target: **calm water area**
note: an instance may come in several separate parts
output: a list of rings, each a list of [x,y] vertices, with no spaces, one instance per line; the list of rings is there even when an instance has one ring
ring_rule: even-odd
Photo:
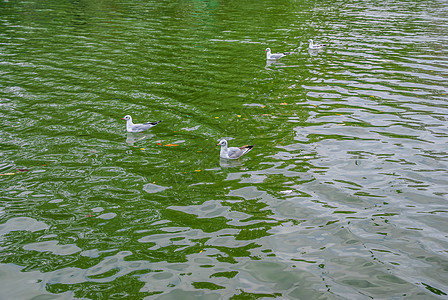
[[[448,4],[446,0],[387,1],[363,0],[295,1],[141,0],[0,0],[0,299],[448,299]],[[218,141],[225,137],[231,146],[254,145],[253,150],[238,160],[219,159]],[[159,125],[143,133],[127,133],[122,118],[129,113],[137,123],[163,120]],[[266,47],[275,52],[294,52],[278,61],[266,61]],[[329,44],[320,51],[309,51],[307,40]]]

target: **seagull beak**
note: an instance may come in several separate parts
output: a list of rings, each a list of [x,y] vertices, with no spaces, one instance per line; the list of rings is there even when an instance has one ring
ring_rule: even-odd
[[[219,142],[217,145],[216,143],[216,146],[220,146]]]
[[[126,120],[123,118],[121,118],[121,120]]]

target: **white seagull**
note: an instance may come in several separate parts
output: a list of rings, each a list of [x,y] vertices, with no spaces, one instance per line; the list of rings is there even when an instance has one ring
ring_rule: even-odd
[[[228,142],[224,139],[222,139],[217,145],[217,146],[221,146],[220,155],[221,158],[232,159],[236,159],[249,152],[253,147],[253,146],[246,145],[241,147],[228,147]]]
[[[326,44],[314,44],[313,40],[311,39],[308,40],[309,44],[309,49],[321,49],[326,46],[328,45]]]
[[[126,120],[126,126],[127,132],[141,132],[145,130],[149,129],[155,126],[161,122],[163,121],[149,122],[141,124],[135,124],[132,122],[132,118],[130,115],[126,115],[122,120]]]
[[[277,60],[292,53],[293,52],[277,53],[271,53],[271,49],[270,48],[266,48],[265,50],[266,52],[266,56],[267,60]]]

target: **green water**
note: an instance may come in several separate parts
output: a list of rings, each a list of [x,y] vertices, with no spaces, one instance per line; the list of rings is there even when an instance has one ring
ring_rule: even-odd
[[[36,1],[0,0],[0,299],[433,299],[446,299],[448,292],[448,49],[448,3],[444,1],[151,1]],[[231,146],[254,145],[253,150],[238,161],[221,160],[216,143],[225,137]],[[130,113],[136,122],[164,121],[144,134],[128,134],[122,117]],[[264,49],[270,47],[273,52],[295,52],[279,61],[267,62]],[[306,46],[309,39],[330,44],[325,50],[310,52]]]

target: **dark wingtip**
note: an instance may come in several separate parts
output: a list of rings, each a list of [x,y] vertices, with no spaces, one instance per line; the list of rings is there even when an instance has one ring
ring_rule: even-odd
[[[255,146],[253,145],[247,145],[240,147],[241,150],[246,149],[252,150],[251,149]]]

